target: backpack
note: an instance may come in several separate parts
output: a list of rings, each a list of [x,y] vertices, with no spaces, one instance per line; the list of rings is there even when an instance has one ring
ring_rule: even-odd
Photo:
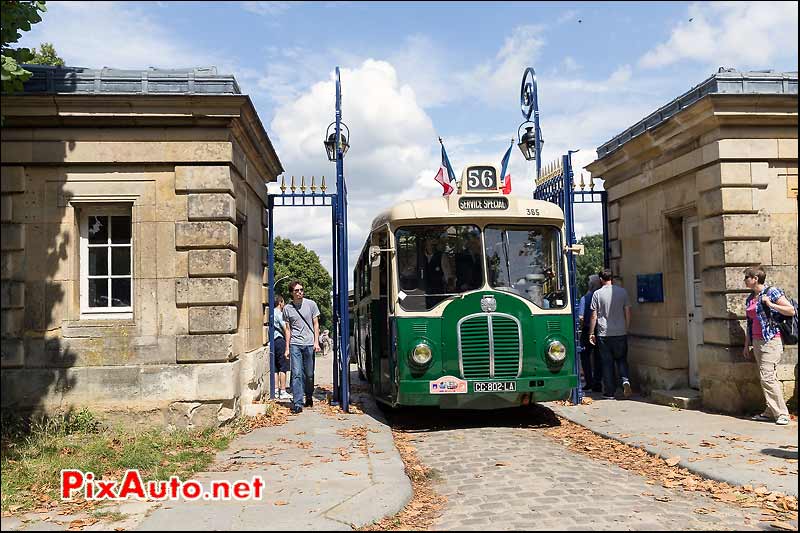
[[[782,341],[784,345],[798,345],[798,302],[794,299],[787,297],[787,300],[791,303],[795,311],[793,316],[778,315],[780,317],[774,320],[776,326],[780,332]]]

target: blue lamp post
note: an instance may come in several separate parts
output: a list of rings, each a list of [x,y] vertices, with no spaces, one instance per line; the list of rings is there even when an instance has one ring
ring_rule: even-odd
[[[536,179],[540,179],[541,171],[541,150],[543,143],[539,122],[538,96],[535,72],[531,66],[525,70],[522,80],[520,96],[520,103],[522,115],[525,120],[518,129],[518,147],[527,161],[536,160]],[[522,127],[525,127],[526,132],[521,134]],[[533,114],[533,121],[531,121],[531,114]]]
[[[324,143],[329,161],[336,163],[337,189],[333,220],[335,226],[334,239],[334,323],[338,322],[338,341],[334,347],[334,400],[339,402],[344,412],[349,412],[349,349],[348,264],[347,213],[347,194],[343,171],[343,158],[349,147],[349,129],[342,121],[340,71],[336,66],[336,80],[335,121],[329,125]]]

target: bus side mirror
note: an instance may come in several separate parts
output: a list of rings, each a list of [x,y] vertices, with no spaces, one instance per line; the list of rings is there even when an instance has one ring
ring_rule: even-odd
[[[390,248],[382,249],[377,245],[373,245],[369,247],[370,267],[376,267],[380,266],[381,260],[381,252],[395,252],[395,248]]]
[[[369,247],[369,256],[370,266],[374,268],[380,266],[381,261],[381,257],[380,253],[381,251],[379,246],[375,245]]]
[[[575,244],[570,247],[565,247],[564,250],[566,252],[571,252],[580,256],[583,256],[585,253],[585,245],[581,244]]]

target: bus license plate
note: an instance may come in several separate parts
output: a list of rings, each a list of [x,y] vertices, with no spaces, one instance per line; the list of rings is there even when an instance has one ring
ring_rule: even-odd
[[[474,392],[516,392],[516,382],[512,381],[508,381],[504,382],[474,382]]]

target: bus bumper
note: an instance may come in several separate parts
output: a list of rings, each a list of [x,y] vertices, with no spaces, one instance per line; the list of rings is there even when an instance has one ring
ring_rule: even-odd
[[[573,388],[577,386],[578,380],[576,375],[552,377],[522,378],[511,380],[467,380],[468,385],[466,393],[449,393],[431,394],[429,381],[405,380],[401,381],[396,406],[436,406],[446,409],[496,409],[513,407],[533,403],[568,399]],[[516,392],[475,392],[475,383],[481,381],[516,382]]]

